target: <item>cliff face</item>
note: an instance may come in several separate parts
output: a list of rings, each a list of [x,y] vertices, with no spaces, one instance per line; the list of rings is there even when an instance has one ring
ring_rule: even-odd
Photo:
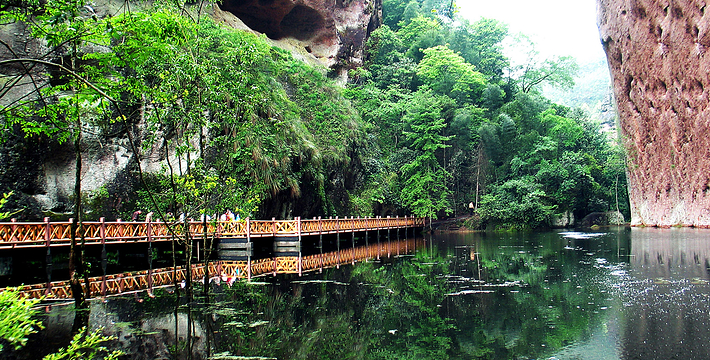
[[[274,41],[275,45],[291,49],[300,47],[322,64],[330,68],[340,75],[345,76],[348,69],[362,65],[364,45],[368,35],[381,24],[382,0],[223,0],[215,11],[215,17],[235,27],[242,27],[225,16],[225,12],[234,15],[247,27],[255,32],[262,33]]]
[[[620,128],[628,156],[628,174],[632,224],[665,227],[678,225],[710,228],[710,108],[708,100],[710,88],[710,8],[705,0],[598,0],[598,19],[601,37],[608,59],[620,120]]]

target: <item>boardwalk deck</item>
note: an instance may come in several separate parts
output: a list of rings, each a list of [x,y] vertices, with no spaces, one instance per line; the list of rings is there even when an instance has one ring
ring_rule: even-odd
[[[190,272],[193,281],[202,281],[206,276],[212,281],[230,281],[273,274],[288,274],[315,271],[365,260],[389,257],[400,254],[406,254],[424,246],[422,240],[409,239],[382,243],[303,257],[282,257],[263,259],[252,261],[224,261],[210,262],[207,267],[203,264],[193,265]],[[186,279],[188,272],[185,266],[173,268],[164,268],[89,278],[89,298],[104,296],[117,295],[178,285]],[[56,282],[22,286],[17,289],[24,296],[32,298],[59,299],[71,299],[72,295],[69,281],[54,281]],[[85,290],[87,284],[83,284]]]
[[[218,237],[242,238],[285,237],[304,236],[402,228],[423,227],[425,223],[425,218],[406,217],[397,217],[314,219],[276,220],[256,220],[246,219],[241,221],[213,222],[207,224],[206,230],[208,234]],[[164,222],[107,222],[103,218],[99,221],[83,222],[82,227],[85,244],[101,244],[168,241],[176,237],[184,237],[183,226]],[[67,246],[71,244],[71,229],[72,221],[62,222],[50,222],[47,217],[44,222],[8,222],[0,223],[0,249],[27,247],[44,247]],[[202,222],[188,222],[189,233],[196,237],[204,235],[205,227]]]

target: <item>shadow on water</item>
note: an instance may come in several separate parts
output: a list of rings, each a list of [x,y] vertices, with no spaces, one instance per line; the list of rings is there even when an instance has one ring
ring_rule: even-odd
[[[308,274],[260,278],[252,283],[237,282],[230,286],[211,284],[211,299],[182,300],[175,311],[175,295],[161,289],[153,299],[143,294],[91,302],[90,324],[118,337],[109,347],[122,348],[133,359],[176,358],[215,359],[239,356],[286,359],[670,359],[710,359],[707,340],[710,333],[710,290],[708,270],[710,259],[710,231],[612,228],[595,233],[563,232],[500,234],[435,234],[415,253]],[[56,309],[45,314],[46,329],[33,338],[34,344],[55,344],[72,325],[66,310]],[[16,358],[38,358],[34,355]]]

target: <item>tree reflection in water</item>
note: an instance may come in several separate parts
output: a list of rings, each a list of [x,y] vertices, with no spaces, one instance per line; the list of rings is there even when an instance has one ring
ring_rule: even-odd
[[[459,254],[455,249],[439,250],[435,247],[420,251],[414,257],[403,257],[384,264],[359,263],[355,267],[329,271],[313,280],[285,279],[270,285],[238,283],[225,292],[226,297],[212,313],[219,315],[219,339],[215,339],[216,351],[237,355],[273,357],[281,359],[385,359],[500,358],[539,357],[588,336],[599,320],[598,304],[605,300],[604,284],[585,283],[583,287],[573,269],[558,261],[556,249],[540,248],[524,251],[514,248],[503,252],[482,250],[478,257],[470,255],[475,246]]]
[[[452,344],[453,324],[442,316],[440,307],[447,292],[447,283],[441,275],[446,269],[446,260],[423,251],[412,257],[404,257],[385,264],[359,263],[354,267],[343,267],[339,270],[331,270],[310,279],[281,279],[279,283],[261,284],[238,283],[225,291],[215,308],[211,310],[221,330],[214,342],[217,347],[216,352],[237,355],[272,357],[283,359],[439,359],[448,357]]]
[[[657,232],[618,230],[595,237],[569,236],[556,232],[536,234],[504,234],[438,235],[412,256],[402,256],[380,262],[365,262],[300,277],[295,275],[259,279],[264,282],[237,282],[233,286],[213,285],[211,298],[180,303],[177,318],[172,312],[175,296],[162,292],[154,299],[113,298],[105,302],[92,302],[92,326],[104,326],[120,340],[114,345],[140,359],[180,357],[192,353],[194,358],[246,356],[285,359],[490,359],[551,358],[599,359],[638,358],[637,354],[671,354],[680,350],[690,358],[708,358],[706,323],[710,318],[707,239],[703,232],[688,240],[658,238]],[[185,337],[190,322],[195,336]],[[650,341],[660,335],[664,341]],[[694,331],[678,331],[688,326]],[[173,351],[192,347],[192,351]]]

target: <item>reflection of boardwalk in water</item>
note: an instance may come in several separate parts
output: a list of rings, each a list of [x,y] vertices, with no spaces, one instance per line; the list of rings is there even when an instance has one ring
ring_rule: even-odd
[[[293,274],[319,270],[371,259],[387,258],[403,254],[408,254],[424,246],[423,240],[411,240],[390,241],[332,252],[302,257],[280,257],[250,261],[221,261],[209,263],[207,277],[212,281],[224,281],[229,282],[250,277],[281,274]],[[186,280],[187,272],[186,266],[167,268],[95,277],[89,279],[90,297],[114,295],[129,293],[182,284]],[[19,288],[20,292],[31,298],[39,298],[43,296],[48,299],[68,299],[72,298],[70,286],[68,281],[58,281],[47,284],[40,284],[24,286]],[[204,281],[206,268],[203,263],[191,266],[192,281]],[[82,285],[86,288],[83,280]]]
[[[708,267],[710,267],[710,230],[704,229],[642,229],[634,228],[631,232],[631,252],[632,256],[630,260],[633,269],[650,278],[697,278],[708,279]]]
[[[708,268],[710,264],[710,229],[631,229],[631,241],[630,280],[621,283],[624,319],[623,338],[620,343],[620,359],[710,359],[710,326],[710,289]]]

